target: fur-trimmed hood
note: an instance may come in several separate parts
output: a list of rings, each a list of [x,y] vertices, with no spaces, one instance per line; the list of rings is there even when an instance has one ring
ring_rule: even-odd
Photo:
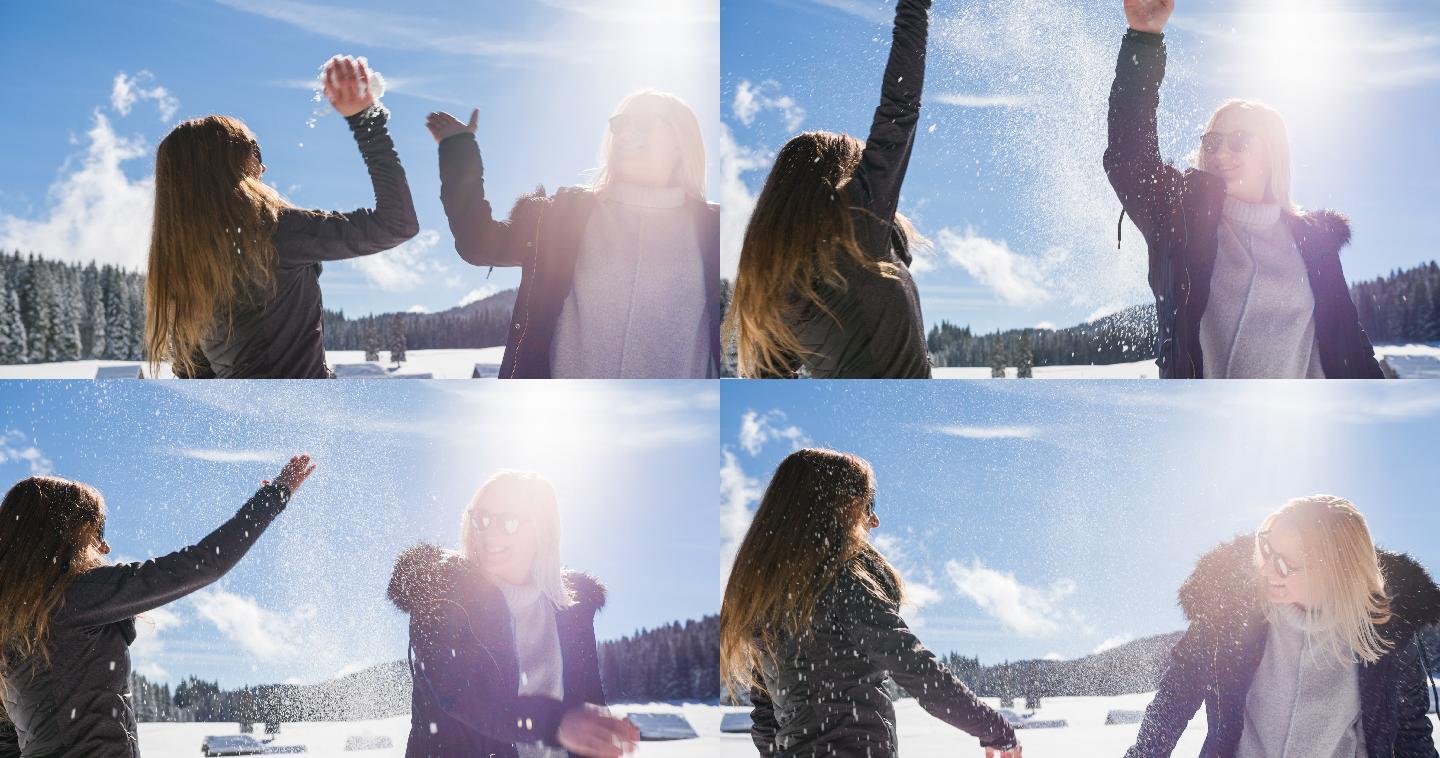
[[[1195,569],[1179,590],[1179,603],[1189,622],[1221,627],[1263,612],[1258,575],[1253,566],[1254,534],[1238,536],[1212,549],[1200,558]],[[1390,598],[1394,636],[1413,634],[1415,630],[1440,621],[1440,588],[1418,562],[1406,554],[1377,549],[1381,569]]]
[[[434,545],[423,543],[406,549],[397,557],[386,595],[396,607],[407,614],[413,614],[431,607],[439,601],[452,597],[461,585],[474,583],[489,587],[494,586],[481,576],[475,566],[457,552]],[[605,607],[607,589],[595,578],[586,573],[566,570],[562,578],[575,597],[577,607],[593,613]]]

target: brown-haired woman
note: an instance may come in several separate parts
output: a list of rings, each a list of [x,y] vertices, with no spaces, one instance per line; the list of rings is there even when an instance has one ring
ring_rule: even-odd
[[[889,675],[932,715],[978,738],[989,756],[1019,758],[1021,751],[1012,728],[999,713],[984,704],[913,636],[899,613],[903,587],[898,573],[868,541],[868,531],[877,527],[874,477],[869,463],[857,456],[826,449],[803,449],[788,456],[776,469],[735,560],[723,598],[720,635],[722,675],[729,689],[748,688],[753,706],[752,738],[763,756],[860,755],[882,758],[898,754],[894,708],[884,686]]]
[[[0,734],[0,755],[45,758],[132,758],[138,754],[136,724],[128,689],[131,668],[128,647],[136,638],[135,616],[181,598],[216,581],[236,565],[313,471],[308,454],[291,458],[273,482],[269,481],[229,520],[195,545],[142,563],[107,565],[109,547],[104,538],[106,506],[99,492],[90,485],[49,476],[33,476],[14,485],[0,503],[0,694],[8,721],[9,750]]]
[[[325,71],[325,96],[348,123],[370,174],[376,199],[374,208],[342,213],[295,208],[262,180],[265,169],[256,138],[240,120],[225,116],[210,116],[181,123],[162,141],[157,150],[154,222],[146,282],[145,348],[152,367],[169,360],[176,376],[188,378],[324,378],[330,375],[325,360],[319,279],[323,262],[359,257],[396,247],[418,233],[418,223],[406,177],[386,128],[389,112],[374,99],[365,62],[346,57],[332,59]]]
[[[851,135],[809,131],[792,138],[778,154],[747,226],[725,332],[736,344],[739,374],[744,377],[929,378],[931,373],[918,292],[909,272],[912,246],[926,243],[897,211],[900,192],[914,143],[924,76],[930,0],[898,0],[892,45],[868,140],[863,144]]]

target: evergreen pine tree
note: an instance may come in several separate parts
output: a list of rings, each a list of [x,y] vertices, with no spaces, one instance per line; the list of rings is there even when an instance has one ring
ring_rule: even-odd
[[[1034,353],[1030,329],[1021,333],[1019,340],[1018,355],[1016,360],[1017,378],[1026,379],[1033,377]]]
[[[364,332],[364,348],[366,361],[378,361],[381,348],[381,339],[377,322],[373,316],[366,320]]]
[[[0,280],[0,364],[13,364],[24,363],[28,356],[26,331],[21,314],[19,298],[14,289],[4,282]]]
[[[403,314],[397,314],[391,318],[390,339],[389,347],[391,356],[391,362],[397,365],[406,361],[406,332]]]
[[[990,356],[991,360],[991,378],[1006,378],[1006,359],[1004,351],[997,341],[992,348]]]

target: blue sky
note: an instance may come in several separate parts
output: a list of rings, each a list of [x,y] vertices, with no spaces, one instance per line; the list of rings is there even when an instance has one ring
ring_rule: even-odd
[[[8,154],[0,187],[0,249],[32,249],[52,257],[143,265],[149,237],[154,147],[177,121],[217,112],[239,116],[257,133],[268,165],[267,179],[298,205],[347,210],[373,203],[368,177],[344,122],[332,112],[315,119],[309,83],[333,54],[365,55],[387,79],[392,131],[416,201],[422,233],[402,251],[328,267],[322,280],[326,304],[354,313],[443,308],[518,283],[518,271],[498,270],[490,276],[458,259],[440,202],[436,147],[423,123],[430,110],[447,110],[464,119],[473,106],[482,109],[478,136],[487,167],[487,189],[498,212],[507,212],[516,197],[542,183],[548,189],[587,181],[609,115],[621,96],[645,86],[676,92],[695,108],[718,168],[718,0],[549,0],[471,3],[424,0],[399,4],[377,0],[146,0],[130,3],[22,0],[0,5],[0,63],[7,95],[0,130]]]
[[[937,245],[917,274],[927,326],[943,319],[984,329],[1073,323],[1148,299],[1141,236],[1127,221],[1124,250],[1116,251],[1117,202],[1102,173],[1106,100],[1125,23],[1121,0],[935,0],[921,131],[900,206]],[[1167,33],[1171,60],[1162,96],[1161,151],[1177,163],[1193,150],[1208,113],[1227,97],[1267,100],[1287,117],[1294,154],[1294,198],[1301,206],[1337,208],[1351,216],[1355,240],[1342,259],[1352,282],[1440,256],[1440,232],[1431,221],[1440,180],[1440,145],[1429,126],[1440,112],[1440,6],[1425,0],[1183,0]],[[746,218],[778,147],[799,129],[822,129],[863,136],[876,106],[894,0],[722,0],[722,86],[725,271],[733,275]]]
[[[240,565],[212,588],[148,615],[133,653],[138,671],[170,681],[194,674],[232,686],[293,680],[309,682],[405,656],[407,619],[383,598],[392,562],[400,550],[423,539],[455,547],[461,512],[478,485],[499,468],[539,470],[556,485],[562,508],[562,556],[568,565],[591,572],[609,586],[609,604],[596,620],[601,640],[718,611],[716,511],[706,495],[719,485],[714,467],[718,387],[706,382],[494,384],[486,386],[448,382],[179,384],[9,381],[0,386],[0,481],[12,482],[37,471],[90,482],[104,493],[109,509],[107,535],[118,558],[138,561],[191,544],[230,516],[292,453],[309,451],[319,469]]]
[[[907,609],[908,618],[931,649],[977,655],[985,663],[1049,656],[1073,658],[1135,638],[1184,628],[1174,594],[1202,552],[1236,534],[1252,531],[1264,516],[1292,497],[1323,492],[1349,497],[1365,514],[1378,546],[1410,553],[1433,571],[1440,569],[1440,512],[1433,501],[1440,484],[1433,453],[1440,444],[1440,388],[1420,382],[1374,384],[1245,382],[1150,385],[1134,382],[1077,381],[1015,387],[978,382],[727,382],[721,408],[722,565],[727,565],[775,465],[798,444],[827,446],[862,455],[876,467],[880,527],[873,537],[906,577],[916,606]]]

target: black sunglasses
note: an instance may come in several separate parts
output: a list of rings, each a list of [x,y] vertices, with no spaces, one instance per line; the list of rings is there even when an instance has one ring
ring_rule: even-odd
[[[1247,151],[1256,138],[1253,134],[1243,131],[1228,132],[1212,132],[1204,134],[1201,138],[1201,146],[1203,151],[1208,154],[1213,154],[1219,151],[1222,145],[1228,145],[1229,150],[1234,153],[1243,153]]]
[[[493,526],[498,524],[508,536],[517,534],[521,526],[527,519],[517,516],[511,516],[500,518],[485,514],[476,519],[472,517],[472,521],[481,531],[487,531]]]
[[[1281,578],[1287,578],[1301,570],[1299,568],[1291,566],[1285,558],[1274,551],[1266,536],[1263,533],[1257,536],[1258,546],[1262,559],[1267,560]]]

